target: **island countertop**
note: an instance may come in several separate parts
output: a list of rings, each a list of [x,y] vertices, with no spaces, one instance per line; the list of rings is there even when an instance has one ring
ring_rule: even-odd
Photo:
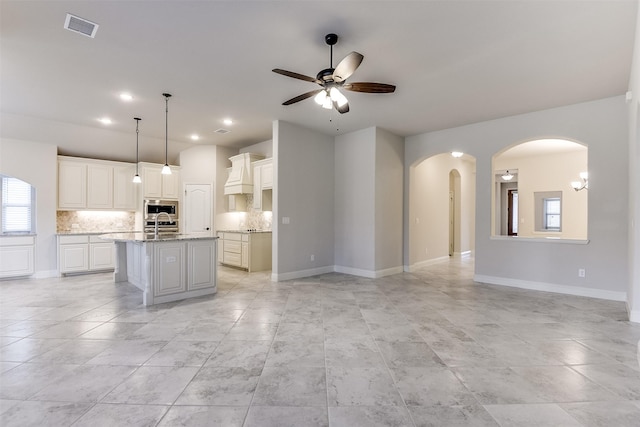
[[[118,242],[147,242],[170,241],[201,240],[214,240],[219,238],[215,236],[203,236],[175,233],[158,233],[160,234],[137,232],[128,232],[126,233],[111,233],[100,235],[99,237],[104,240]]]

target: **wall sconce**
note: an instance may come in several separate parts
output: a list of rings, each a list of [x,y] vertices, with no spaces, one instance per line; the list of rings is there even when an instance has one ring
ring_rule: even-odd
[[[588,189],[588,172],[581,172],[579,175],[582,181],[574,181],[570,183],[572,187],[576,192],[585,189],[589,190]]]

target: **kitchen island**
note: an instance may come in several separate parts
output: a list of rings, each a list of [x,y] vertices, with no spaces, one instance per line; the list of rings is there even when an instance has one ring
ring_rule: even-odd
[[[217,237],[204,237],[171,233],[166,234],[128,233],[114,233],[100,236],[103,240],[114,241],[116,249],[116,262],[114,274],[114,282],[129,282],[143,291],[143,302],[146,306],[217,293],[217,269],[216,265],[217,253]]]

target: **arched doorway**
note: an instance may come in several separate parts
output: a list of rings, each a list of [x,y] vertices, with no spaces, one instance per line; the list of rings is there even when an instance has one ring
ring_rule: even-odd
[[[452,169],[449,174],[449,256],[452,256],[457,253],[459,254],[461,245],[460,237],[461,197],[461,176],[457,169]]]

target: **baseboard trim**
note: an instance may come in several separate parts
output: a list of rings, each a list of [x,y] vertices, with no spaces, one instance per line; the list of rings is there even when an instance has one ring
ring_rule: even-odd
[[[419,269],[428,266],[440,263],[449,260],[451,256],[445,256],[422,261],[420,261],[411,265],[404,265],[404,272],[414,272]]]
[[[626,292],[620,292],[597,289],[540,282],[528,281],[517,279],[499,277],[482,275],[474,275],[474,281],[476,282],[533,290],[571,295],[597,298],[606,300],[621,301],[626,301],[627,297]]]
[[[277,282],[307,277],[334,272],[334,266],[325,266],[311,269],[295,271],[291,272],[283,273],[272,273],[271,278],[272,281]]]
[[[628,303],[627,305],[627,309],[629,317],[629,321],[632,322],[636,323],[640,323],[640,310],[633,310],[629,309]]]
[[[371,278],[379,278],[400,273],[404,272],[402,266],[395,267],[379,270],[371,271],[373,270],[366,270],[334,265],[334,271],[340,273],[353,275],[362,277]]]

